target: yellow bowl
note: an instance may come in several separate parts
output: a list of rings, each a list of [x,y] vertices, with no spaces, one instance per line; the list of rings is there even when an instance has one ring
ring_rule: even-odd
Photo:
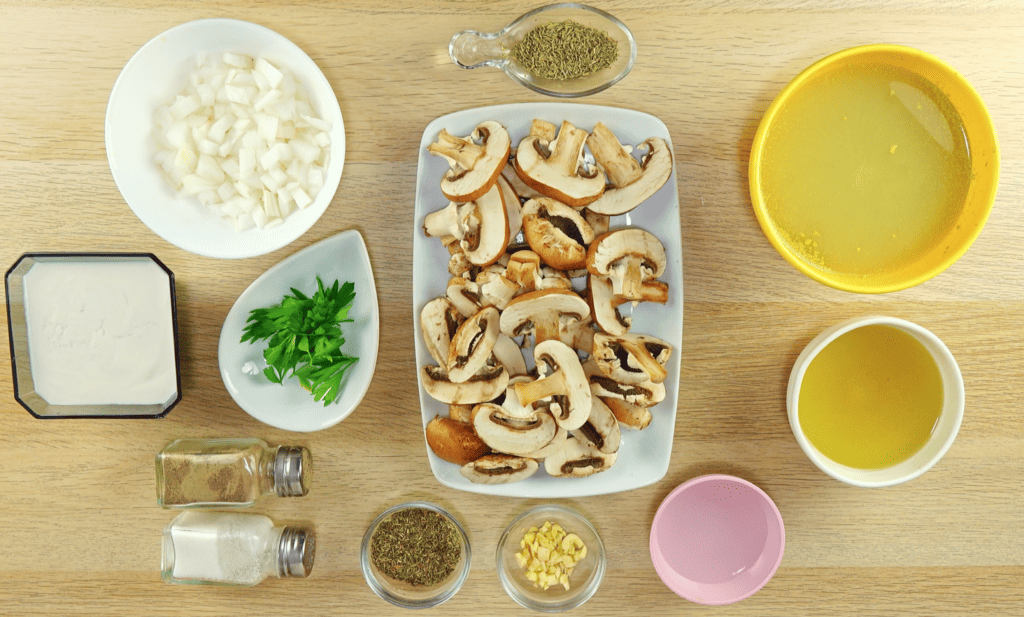
[[[992,121],[980,97],[966,79],[944,62],[924,52],[903,46],[878,44],[851,48],[823,58],[806,69],[784,88],[765,113],[752,144],[749,168],[749,180],[752,205],[764,233],[781,255],[799,270],[815,280],[841,290],[862,293],[884,293],[912,287],[940,273],[962,256],[979,234],[991,211],[997,188],[999,169],[998,147]],[[875,67],[915,76],[944,96],[963,129],[962,137],[969,155],[969,175],[963,174],[964,202],[942,221],[927,222],[936,232],[926,239],[915,238],[913,233],[897,239],[884,250],[884,262],[867,269],[831,259],[825,248],[811,255],[794,247],[794,243],[817,241],[810,238],[795,238],[781,226],[792,203],[774,203],[765,177],[782,168],[773,146],[788,138],[786,132],[799,130],[803,118],[787,112],[800,108],[809,84],[822,87],[824,92],[835,92],[836,80],[851,79],[857,69],[876,70]],[[897,221],[918,217],[900,202],[888,212]],[[817,213],[834,204],[824,201],[814,205]],[[876,127],[870,126],[849,134],[862,135]],[[799,154],[804,158],[817,156],[813,149]],[[812,138],[808,144],[826,150],[829,144],[814,143]],[[842,207],[835,207],[841,217],[850,213]],[[920,113],[908,111],[923,124]],[[787,161],[786,175],[791,173],[792,165]],[[821,151],[822,158],[837,152]],[[895,155],[897,143],[887,153]],[[885,157],[876,150],[874,156]],[[896,95],[891,86],[889,94]]]

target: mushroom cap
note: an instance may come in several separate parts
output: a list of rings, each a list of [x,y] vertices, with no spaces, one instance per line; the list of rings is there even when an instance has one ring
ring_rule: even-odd
[[[492,306],[487,306],[465,320],[460,326],[451,340],[446,361],[446,366],[449,380],[454,383],[463,383],[482,370],[491,356],[494,345],[499,333],[499,324],[500,318],[498,310]]]
[[[539,469],[539,463],[533,459],[503,454],[488,454],[463,466],[460,473],[472,482],[482,484],[499,484],[520,481],[530,477]]]
[[[477,126],[467,141],[480,140],[484,150],[483,154],[476,160],[471,169],[465,169],[458,165],[446,173],[441,182],[441,190],[448,199],[457,202],[467,202],[475,200],[486,192],[494,183],[507,162],[511,146],[511,141],[507,131],[501,124],[495,121],[485,121]],[[432,149],[431,154],[443,154]]]
[[[562,448],[569,436],[569,432],[558,426],[555,435],[550,442],[539,449],[525,456],[529,458],[537,460],[542,460],[553,454]]]
[[[546,472],[553,477],[585,477],[609,469],[615,462],[617,458],[617,453],[603,453],[591,443],[572,438],[566,441],[562,448],[546,458],[544,462]]]
[[[595,213],[610,215],[619,215],[628,212],[656,193],[668,180],[674,167],[671,149],[662,138],[651,137],[639,146],[648,150],[648,154],[643,157],[641,165],[642,173],[641,177],[626,186],[606,189],[602,195],[587,207]]]
[[[575,430],[585,423],[592,407],[592,396],[587,376],[574,350],[557,339],[540,342],[534,349],[534,356],[538,370],[543,376],[534,382],[514,386],[520,402],[526,405],[540,401],[542,405],[547,407],[558,425],[568,431]]]
[[[516,455],[525,455],[540,449],[554,438],[557,428],[554,420],[549,413],[535,413],[531,419],[514,418],[503,407],[490,403],[484,403],[477,406],[474,413],[473,424],[477,434],[489,447],[497,452]]]
[[[522,208],[524,235],[531,248],[548,265],[561,270],[570,270],[586,267],[587,246],[594,241],[595,235],[590,225],[581,214],[569,206],[550,198],[544,197],[529,200]]]
[[[425,366],[421,371],[421,380],[426,391],[432,398],[446,404],[476,404],[494,399],[504,391],[508,383],[508,375],[504,368],[499,366],[486,366],[478,373],[461,383],[455,383],[450,380],[444,370],[437,366]]]
[[[420,314],[420,325],[426,347],[431,356],[439,365],[447,363],[448,354],[451,341],[464,319],[448,298],[438,297],[425,304]]]
[[[446,461],[460,465],[464,465],[488,453],[490,449],[479,437],[471,424],[460,422],[451,418],[436,416],[426,427],[426,441],[433,452],[439,457]]]
[[[544,195],[558,200],[572,207],[582,207],[596,200],[605,190],[606,178],[603,172],[595,168],[585,175],[579,174],[579,163],[587,133],[564,121],[554,142],[535,135],[528,136],[519,143],[514,162],[515,171],[525,184]],[[555,147],[549,150],[549,144]]]
[[[552,315],[557,319],[564,317],[575,320],[585,319],[590,313],[589,305],[579,295],[567,289],[551,288],[526,293],[514,298],[501,313],[500,326],[501,332],[511,337],[517,336],[532,331],[543,314]]]
[[[603,333],[594,334],[593,345],[593,357],[602,373],[621,383],[641,383],[646,381],[661,382],[667,377],[665,366],[671,354],[672,347],[669,343],[649,335],[627,333],[617,336],[613,336]]]
[[[645,278],[658,278],[664,273],[667,261],[666,253],[663,244],[654,234],[639,228],[626,228],[608,232],[597,237],[589,247],[587,257],[587,268],[590,273],[595,275],[608,276],[617,262],[628,256],[633,256],[640,259],[645,269],[650,270],[650,274]]]
[[[579,440],[593,444],[600,451],[607,454],[618,452],[621,440],[621,435],[618,422],[612,412],[604,402],[595,395],[593,399],[593,404],[586,422],[579,428],[571,432],[573,436]]]
[[[466,227],[463,232],[460,245],[471,263],[483,267],[493,264],[504,254],[509,242],[509,222],[503,195],[499,186],[495,183],[481,196],[472,202],[464,204],[460,207],[460,214],[463,209],[472,208],[471,212],[462,218]]]

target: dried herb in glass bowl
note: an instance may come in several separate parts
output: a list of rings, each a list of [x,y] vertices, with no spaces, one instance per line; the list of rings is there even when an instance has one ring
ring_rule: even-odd
[[[450,521],[440,514],[425,508],[414,507],[397,511],[391,514],[376,527],[370,539],[370,557],[375,567],[383,574],[395,580],[421,586],[433,586],[447,579],[455,570],[461,555],[461,541],[458,531]]]
[[[531,29],[511,50],[511,56],[524,70],[537,77],[558,80],[570,80],[595,73],[612,65],[618,57],[618,44],[604,31],[577,23],[571,20],[552,22]]]

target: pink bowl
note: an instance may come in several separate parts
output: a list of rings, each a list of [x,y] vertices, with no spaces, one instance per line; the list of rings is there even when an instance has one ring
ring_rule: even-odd
[[[650,539],[650,551],[655,569],[662,580],[673,592],[690,601],[702,604],[715,605],[734,603],[753,595],[771,579],[781,562],[784,553],[785,533],[782,516],[771,498],[759,488],[746,480],[726,475],[706,475],[689,480],[672,491],[661,504],[654,518]]]

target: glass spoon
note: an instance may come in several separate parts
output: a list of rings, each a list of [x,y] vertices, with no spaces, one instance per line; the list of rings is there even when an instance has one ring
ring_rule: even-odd
[[[592,7],[575,3],[560,3],[537,8],[521,16],[499,32],[489,33],[467,30],[454,35],[449,45],[449,53],[454,63],[463,68],[469,69],[485,66],[500,68],[512,79],[539,93],[555,97],[570,98],[587,96],[605,90],[625,77],[633,66],[636,56],[636,43],[630,30],[621,22],[610,14]],[[547,79],[530,74],[511,56],[511,49],[529,32],[542,24],[571,20],[582,25],[606,32],[618,45],[618,56],[611,66],[591,74],[568,80]]]

